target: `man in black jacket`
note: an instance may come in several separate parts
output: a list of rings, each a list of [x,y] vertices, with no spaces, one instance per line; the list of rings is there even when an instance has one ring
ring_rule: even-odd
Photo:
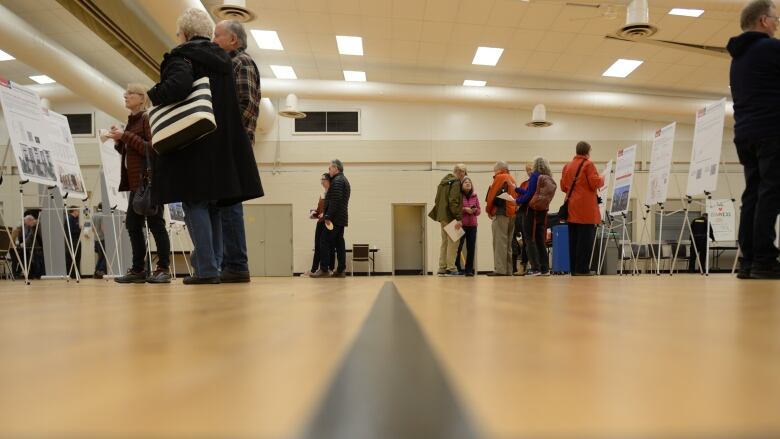
[[[348,226],[348,206],[351,190],[349,182],[343,173],[343,163],[337,159],[333,159],[329,166],[329,173],[331,177],[331,183],[325,199],[325,208],[323,217],[327,231],[322,236],[321,246],[322,252],[319,270],[310,276],[314,278],[330,277],[329,268],[331,264],[332,250],[335,246],[338,262],[337,270],[332,277],[345,277],[346,261],[346,252],[344,236],[344,228]]]
[[[727,48],[732,57],[730,76],[731,90],[734,102],[735,134],[734,140],[739,158],[744,168],[746,187],[742,196],[742,207],[740,215],[739,240],[742,255],[738,278],[780,279],[780,264],[777,259],[779,251],[775,245],[775,222],[780,210],[780,175],[777,171],[780,166],[780,41],[773,38],[778,28],[778,12],[771,0],[753,0],[742,11],[740,22],[743,33],[730,39]]]

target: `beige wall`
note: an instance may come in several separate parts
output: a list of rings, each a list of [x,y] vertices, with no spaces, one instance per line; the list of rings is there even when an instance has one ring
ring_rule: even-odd
[[[550,159],[558,180],[563,163],[571,159],[577,140],[588,140],[594,148],[592,157],[599,168],[615,157],[617,149],[635,144],[639,145],[636,182],[631,201],[636,212],[644,196],[653,132],[667,123],[661,122],[554,113],[547,114],[554,126],[542,130],[524,126],[530,115],[528,111],[460,107],[441,105],[376,102],[320,102],[303,100],[300,104],[304,110],[332,110],[359,109],[361,113],[361,135],[350,136],[292,135],[292,120],[279,118],[269,133],[258,134],[255,152],[267,196],[249,203],[293,203],[294,271],[301,272],[309,268],[312,255],[314,224],[308,217],[308,210],[314,207],[320,191],[319,174],[325,171],[330,158],[340,158],[345,164],[345,173],[351,182],[350,223],[346,233],[346,243],[368,243],[378,247],[377,271],[392,271],[392,203],[432,203],[438,181],[458,162],[466,162],[481,200],[491,180],[493,163],[497,160],[508,160],[517,179],[524,162],[540,154]],[[724,136],[723,158],[728,172],[721,175],[717,197],[729,197],[729,184],[738,198],[744,184],[731,139],[732,135],[728,127]],[[688,121],[678,121],[674,160],[677,178],[684,193],[693,132],[693,114]],[[77,147],[88,188],[97,188],[99,158],[96,139],[79,139]],[[483,214],[478,235],[478,270],[491,270],[493,265],[489,221]],[[18,189],[12,177],[0,187],[0,195],[7,213],[18,216]],[[428,221],[427,262],[429,270],[437,265],[439,239],[438,224]],[[55,111],[94,110],[84,106],[55,106]],[[111,125],[111,119],[97,112],[98,127]],[[680,197],[674,179],[670,185],[670,198]],[[4,125],[0,125],[0,140],[8,140]],[[552,206],[556,210],[563,198],[560,193]],[[636,237],[640,234],[642,223],[634,224]],[[26,190],[34,194],[35,187]]]

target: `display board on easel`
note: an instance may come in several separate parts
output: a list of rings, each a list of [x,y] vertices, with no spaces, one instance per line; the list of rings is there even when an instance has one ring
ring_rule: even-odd
[[[726,99],[723,99],[702,109],[697,112],[686,194],[690,197],[714,193],[717,188],[718,180],[718,173],[722,148],[725,115]]]
[[[24,197],[21,185],[31,182],[39,184],[42,210],[39,220],[40,229],[44,230],[42,241],[47,277],[57,276],[68,279],[64,261],[66,249],[74,261],[79,237],[63,236],[61,230],[71,231],[64,226],[65,208],[61,195],[86,198],[86,191],[67,120],[64,116],[44,109],[39,96],[30,89],[0,78],[0,103],[9,134],[9,142],[17,164],[20,188],[20,211],[24,212]],[[27,244],[23,242],[24,264],[28,265]],[[29,283],[29,270],[24,268],[25,281]],[[80,274],[76,268],[75,279],[80,280]]]
[[[669,179],[670,179],[676,127],[676,121],[656,131],[652,146],[651,157],[645,201],[645,205],[650,206],[665,203],[667,199]]]
[[[617,155],[615,176],[612,202],[610,210],[610,216],[627,215],[629,208],[629,203],[635,171],[635,164],[637,145],[633,145],[618,151]]]
[[[119,188],[121,180],[121,156],[114,148],[115,143],[113,139],[109,139],[100,144],[100,152],[103,176],[104,176],[107,189],[107,197],[109,201],[109,207],[119,211],[126,212],[129,200],[127,192],[120,192]]]
[[[614,161],[610,160],[605,167],[604,172],[600,175],[604,176],[605,181],[603,186],[597,190],[597,194],[599,199],[603,201],[599,204],[600,216],[602,222],[604,222],[606,218],[606,214],[607,208],[606,200],[609,190],[612,171]]]

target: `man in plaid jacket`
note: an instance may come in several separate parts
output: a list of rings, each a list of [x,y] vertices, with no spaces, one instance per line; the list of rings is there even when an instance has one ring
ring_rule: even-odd
[[[241,117],[251,144],[254,145],[256,124],[258,118],[261,95],[259,71],[251,57],[246,53],[247,43],[247,34],[240,22],[232,20],[226,20],[216,24],[213,41],[230,54],[232,60],[235,83]],[[243,208],[241,202],[234,205],[221,208],[223,242],[222,257],[218,255],[217,260],[222,269],[220,277],[221,282],[250,282],[247,252],[246,238],[243,217]]]

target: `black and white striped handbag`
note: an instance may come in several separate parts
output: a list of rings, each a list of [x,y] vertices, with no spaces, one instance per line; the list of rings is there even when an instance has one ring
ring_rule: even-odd
[[[212,132],[216,129],[209,78],[205,76],[194,81],[191,93],[183,101],[163,106],[158,106],[151,109],[149,113],[152,136],[152,147],[160,156],[184,148],[194,141]]]

